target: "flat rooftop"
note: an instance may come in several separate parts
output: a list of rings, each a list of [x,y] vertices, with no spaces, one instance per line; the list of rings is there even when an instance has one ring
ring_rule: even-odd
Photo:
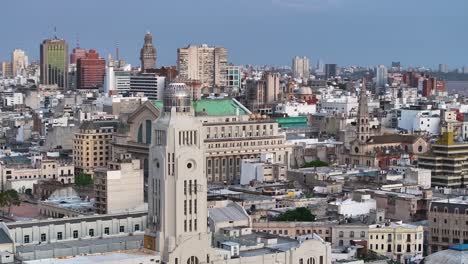
[[[152,254],[147,251],[128,251],[124,252],[113,252],[91,255],[79,256],[75,257],[63,258],[56,258],[44,259],[38,260],[24,261],[24,263],[33,264],[72,264],[91,263],[114,262],[120,262],[124,263],[128,261],[132,263],[137,262],[138,260],[143,258],[154,257],[155,260],[160,259],[160,255]]]

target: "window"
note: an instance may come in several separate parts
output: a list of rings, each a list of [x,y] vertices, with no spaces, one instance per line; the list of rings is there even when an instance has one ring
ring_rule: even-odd
[[[119,228],[119,232],[123,233],[124,231],[125,233],[125,227],[124,226],[120,226]]]
[[[138,131],[137,142],[139,143],[143,143],[143,124],[140,124],[139,129],[138,127]]]
[[[46,235],[47,234],[43,233],[41,235],[41,242],[45,242],[47,239],[46,240]]]
[[[344,232],[342,231],[339,232],[339,237],[343,237],[344,236]]]
[[[134,229],[134,231],[139,231],[140,229],[140,228],[139,224],[135,224]]]
[[[89,236],[93,237],[94,235],[94,229],[89,229],[89,233],[88,231]]]
[[[360,237],[363,238],[365,237],[365,231],[361,231]]]
[[[23,242],[26,243],[24,244],[30,243],[30,239],[29,235],[25,235],[24,238]]]
[[[354,231],[351,231],[350,233],[350,237],[353,238],[354,238]]]
[[[73,232],[73,238],[76,238],[74,239],[78,238],[78,232],[79,231],[75,230]]]
[[[104,234],[109,235],[110,231],[109,233],[109,227],[105,227],[104,230]]]
[[[63,239],[63,235],[62,232],[58,232],[57,235],[57,240],[62,240]]]

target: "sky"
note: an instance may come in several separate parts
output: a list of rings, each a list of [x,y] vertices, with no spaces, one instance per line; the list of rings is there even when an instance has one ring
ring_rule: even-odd
[[[81,47],[96,49],[104,58],[110,53],[115,54],[115,47],[119,47],[121,57],[133,64],[138,64],[139,51],[143,43],[144,34],[149,30],[153,35],[153,40],[158,52],[158,66],[176,64],[177,48],[193,44],[204,44],[224,46],[228,49],[230,62],[234,64],[277,65],[290,65],[293,56],[308,56],[314,66],[319,58],[326,63],[370,66],[380,64],[390,65],[392,61],[401,61],[402,65],[425,66],[433,67],[442,62],[456,68],[468,64],[468,1],[462,0],[168,0],[0,0],[0,60],[8,60],[13,49],[18,48],[25,49],[31,59],[39,59],[39,43],[44,39],[54,36],[54,26],[58,36],[68,41],[70,48],[75,47],[78,39]]]

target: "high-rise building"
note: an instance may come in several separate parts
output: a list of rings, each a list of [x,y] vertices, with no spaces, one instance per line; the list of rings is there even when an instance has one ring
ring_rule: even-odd
[[[13,66],[11,62],[2,62],[2,70],[3,78],[12,78],[14,77],[13,72]]]
[[[319,59],[317,62],[316,73],[317,74],[323,75],[325,72],[325,65],[323,61],[324,60]]]
[[[439,72],[442,73],[448,73],[448,65],[446,64],[439,64]]]
[[[145,35],[144,40],[144,44],[140,51],[141,71],[144,72],[149,69],[154,69],[156,66],[156,61],[157,57],[156,48],[154,48],[153,43],[152,34],[148,31]]]
[[[71,54],[70,57],[70,64],[76,64],[78,60],[78,59],[85,58],[86,58],[87,52],[85,48],[83,48],[77,47],[73,49]]]
[[[114,59],[109,55],[107,62],[106,68],[104,92],[107,94],[111,93],[114,94],[118,94],[125,95],[129,93],[130,89],[131,65],[122,60]]]
[[[376,86],[379,87],[385,87],[385,86],[388,82],[388,73],[387,69],[384,65],[380,65],[375,68],[375,72],[376,76],[375,78]]]
[[[80,90],[84,90],[95,89],[103,88],[104,84],[105,72],[106,63],[105,59],[99,57],[99,54],[95,50],[91,49],[86,54],[84,58],[79,58],[77,61],[77,84],[76,88]]]
[[[241,85],[241,70],[239,66],[228,66],[226,70],[227,74],[226,80],[227,78],[226,84],[227,88],[232,92],[236,93],[240,93]]]
[[[250,111],[254,113],[271,114],[272,110],[272,104],[280,99],[281,92],[280,81],[280,74],[276,73],[266,72],[261,80],[248,80],[246,87],[246,105]]]
[[[150,73],[146,72],[147,73],[141,73],[134,75],[130,76],[130,92],[134,94],[140,93],[147,97],[151,100],[162,100],[162,95],[165,88],[166,78],[162,76],[158,76],[158,75],[154,73]]]
[[[298,79],[309,79],[310,75],[310,62],[308,58],[306,57],[299,57],[297,56],[293,58],[292,63],[292,72],[293,78]]]
[[[201,82],[203,87],[216,87],[214,86],[222,87],[226,86],[226,78],[227,74],[226,71],[228,64],[228,51],[223,47],[210,47],[207,45],[196,46],[190,45],[187,48],[178,48],[177,68],[180,80],[197,80]]]
[[[46,85],[56,85],[61,88],[67,88],[68,84],[68,45],[65,40],[61,39],[53,38],[55,39],[48,39],[44,40],[40,46],[40,62],[41,84]]]
[[[325,64],[325,78],[327,79],[338,76],[337,75],[337,64]]]
[[[15,49],[12,54],[12,72],[14,76],[23,75],[25,72],[28,65],[28,57],[24,51],[20,49]]]

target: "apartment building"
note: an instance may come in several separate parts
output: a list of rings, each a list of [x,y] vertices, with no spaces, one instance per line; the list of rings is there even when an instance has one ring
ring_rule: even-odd
[[[110,214],[119,213],[144,209],[144,200],[143,189],[144,185],[143,170],[140,165],[140,161],[135,159],[132,160],[130,155],[122,155],[120,158],[109,162],[107,167],[96,168],[94,176],[95,202],[96,212],[102,214]],[[125,196],[121,195],[125,192]]]
[[[97,120],[95,121],[87,121],[83,122],[78,131],[74,136],[73,145],[73,159],[76,170],[84,173],[94,175],[94,169],[98,167],[105,167],[111,156],[111,148],[112,136],[119,125],[119,120],[107,120],[103,121]]]
[[[405,263],[405,259],[416,256],[422,256],[423,252],[423,241],[424,231],[422,226],[417,226],[408,224],[404,224],[401,222],[390,222],[392,223],[370,225],[369,228],[368,245],[368,249],[373,251],[381,255],[383,255],[395,260]]]
[[[260,232],[264,232],[276,235],[285,236],[295,239],[301,236],[315,234],[319,236],[327,242],[332,242],[332,228],[335,224],[334,223],[320,222],[286,222],[280,221],[278,222],[254,222],[252,225],[253,231]]]
[[[38,160],[33,164],[30,159],[22,157],[5,157],[0,160],[0,167],[1,189],[2,191],[10,189],[14,189],[21,193],[32,193],[33,185],[38,183],[39,181],[52,180],[58,181],[62,183],[74,183],[74,165],[64,160],[45,158],[42,160]]]
[[[428,253],[431,254],[439,251],[448,249],[449,246],[456,244],[468,244],[468,197],[457,197],[455,198],[445,199],[432,202],[430,208],[428,215],[429,234],[428,241],[429,245],[428,249]]]
[[[336,225],[332,227],[332,247],[349,247],[352,243],[352,241],[357,240],[368,240],[369,236],[369,226],[361,223],[350,223],[348,224],[344,224]]]

